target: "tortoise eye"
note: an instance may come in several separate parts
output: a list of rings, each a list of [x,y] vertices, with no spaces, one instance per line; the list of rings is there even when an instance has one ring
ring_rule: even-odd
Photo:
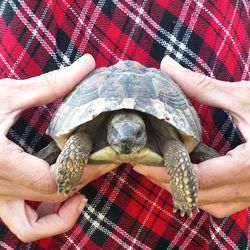
[[[114,126],[111,127],[112,131],[112,132],[114,135],[118,135],[119,134],[116,127]]]
[[[137,138],[141,137],[142,134],[142,130],[141,129],[137,131],[136,136]]]

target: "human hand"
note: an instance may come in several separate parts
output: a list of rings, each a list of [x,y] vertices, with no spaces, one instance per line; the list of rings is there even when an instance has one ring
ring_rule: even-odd
[[[250,81],[243,81],[237,84],[215,80],[198,73],[193,72],[180,66],[177,62],[167,56],[161,63],[161,69],[172,77],[176,82],[190,98],[204,104],[226,110],[233,118],[241,132],[246,142],[242,144],[230,151],[224,156],[208,160],[198,164],[193,164],[195,171],[197,175],[199,184],[198,199],[198,207],[210,213],[216,217],[221,218],[242,210],[250,206],[250,113]],[[149,178],[153,182],[166,189],[169,190],[169,177],[165,168],[159,167],[143,166],[139,165],[134,167],[134,170]]]
[[[24,110],[36,106],[49,103],[64,96],[76,86],[89,72],[95,68],[95,63],[93,58],[89,55],[85,55],[69,67],[58,70],[36,77],[25,80],[4,79],[0,80],[0,90],[1,94],[0,99],[0,216],[13,233],[15,233],[22,241],[31,241],[66,231],[73,226],[85,204],[87,200],[82,195],[76,194],[71,197],[66,197],[62,194],[57,194],[57,189],[54,178],[53,169],[48,163],[34,156],[24,152],[19,146],[9,140],[6,136],[7,132]],[[83,186],[95,179],[111,170],[115,166],[111,165],[105,165],[91,166],[86,165],[84,173]],[[37,210],[32,209],[24,200],[41,201],[43,202]]]

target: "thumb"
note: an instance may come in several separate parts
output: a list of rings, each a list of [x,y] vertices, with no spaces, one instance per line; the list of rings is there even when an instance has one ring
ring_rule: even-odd
[[[195,100],[199,102],[207,105],[224,109],[230,111],[234,110],[232,106],[234,102],[232,99],[233,98],[232,94],[235,90],[235,85],[228,82],[225,82],[214,79],[199,73],[197,73],[183,67],[170,57],[166,56],[161,63],[161,70],[169,75],[182,89],[186,94],[186,95]]]
[[[84,208],[87,202],[87,200],[83,195],[79,194],[75,194],[75,195],[67,199],[64,203],[60,208],[57,213],[50,214],[40,218],[36,223],[35,230],[40,233],[40,238],[44,238],[50,236],[57,235],[61,233],[65,232],[69,230],[73,227],[82,211]]]
[[[11,92],[15,94],[15,106],[14,108],[23,110],[29,108],[52,102],[59,98],[63,97],[73,89],[89,72],[95,68],[95,62],[92,56],[88,54],[86,54],[69,66],[61,69],[52,71],[42,75],[24,80],[16,80],[15,91]]]
[[[64,203],[60,208],[58,212],[54,212],[52,208],[51,214],[49,214],[39,218],[39,214],[34,210],[27,204],[22,200],[2,200],[0,204],[0,214],[1,218],[12,232],[17,235],[19,239],[25,242],[30,242],[51,236],[57,235],[61,233],[65,232],[71,229],[74,225],[80,214],[82,210],[85,206],[87,201],[83,195],[79,194],[75,194],[75,195],[67,199]]]

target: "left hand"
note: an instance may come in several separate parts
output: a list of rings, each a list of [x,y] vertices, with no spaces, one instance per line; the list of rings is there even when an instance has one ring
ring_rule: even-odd
[[[198,199],[198,207],[210,213],[216,217],[221,218],[242,210],[250,206],[250,113],[250,81],[243,81],[237,84],[215,80],[200,74],[184,68],[172,59],[167,57],[162,60],[161,67],[162,71],[166,72],[182,88],[186,95],[201,103],[211,106],[220,108],[228,111],[231,115],[239,128],[246,141],[246,142],[240,145],[223,156],[205,161],[198,164],[192,164],[197,175],[199,184]],[[133,169],[150,179],[153,182],[169,191],[169,177],[165,168],[160,167],[136,165]]]
[[[6,137],[7,132],[24,110],[36,106],[49,103],[59,98],[63,97],[77,85],[89,72],[95,68],[95,63],[93,57],[89,55],[85,55],[68,67],[25,80],[3,79],[0,80],[0,185],[0,216],[2,220],[17,237],[23,241],[27,242],[62,233],[72,228],[79,216],[86,203],[86,198],[80,194],[74,194],[70,197],[63,194],[58,194],[53,174],[53,165],[51,166],[46,162],[36,157],[25,152],[17,145]],[[115,164],[106,164],[93,166],[87,165],[84,172],[83,184],[78,189],[116,167]],[[42,202],[38,209],[34,209],[25,202],[25,200],[40,201]]]

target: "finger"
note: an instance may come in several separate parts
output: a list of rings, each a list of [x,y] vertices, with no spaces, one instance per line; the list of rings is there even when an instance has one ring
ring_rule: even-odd
[[[190,98],[192,98],[201,103],[219,108],[221,108],[230,112],[239,128],[246,141],[250,140],[250,126],[249,122],[250,118],[250,101],[249,97],[250,93],[250,81],[243,81],[237,84],[233,84],[228,82],[219,81],[211,78],[199,73],[196,73],[190,70],[183,67],[171,58],[167,56],[161,61],[161,70],[170,75],[173,79],[183,90]]]
[[[116,164],[95,164],[97,165],[91,164],[86,164],[84,167],[84,169],[81,180],[82,180],[81,184],[77,186],[77,190],[80,190],[81,188],[89,183],[94,180],[111,171],[115,169],[115,168],[119,166]],[[55,164],[51,166],[51,170],[54,174],[55,172],[56,166]]]
[[[41,218],[37,220],[34,226],[33,231],[35,234],[32,236],[36,239],[43,238],[59,234],[65,232],[69,230],[73,227],[77,220],[80,214],[84,208],[87,202],[87,199],[83,196],[79,194],[75,194],[75,195],[66,200],[65,202],[60,208],[57,213],[50,214]]]
[[[19,199],[36,201],[41,202],[45,201],[54,203],[57,202],[61,202],[65,200],[69,195],[66,196],[62,193],[59,194],[56,188],[54,193],[50,193],[48,194],[39,192],[21,185],[8,181],[1,179],[0,180],[0,199],[11,200],[15,200]]]
[[[22,149],[12,142],[5,138],[1,136],[0,139],[0,174],[1,178],[14,183],[24,186],[42,193],[56,193],[56,186],[53,173],[50,171],[50,167],[48,163],[34,156],[24,152]]]
[[[24,110],[25,109],[36,106],[49,103],[59,98],[63,97],[75,87],[89,72],[95,68],[95,62],[92,56],[88,54],[86,54],[75,62],[70,66],[57,70],[35,77],[26,80],[16,81],[16,87],[14,103],[16,108]]]
[[[32,186],[35,184],[32,181],[29,188],[22,185],[2,179],[0,179],[0,196],[10,197],[13,199],[21,198],[22,199],[36,201],[58,202],[62,202],[63,201],[73,193],[71,193],[66,196],[62,193],[58,193],[56,185],[54,179],[54,169],[55,165],[53,165],[50,172],[52,177],[51,184],[45,175],[44,178],[38,180],[36,186]],[[93,165],[87,164],[84,169],[82,180],[82,184],[77,187],[77,190],[80,190],[84,186],[94,180],[111,171],[115,169],[119,165],[113,164],[103,164]]]
[[[3,195],[7,195],[16,196],[12,194],[24,195],[21,198],[27,199],[29,195],[29,199],[37,200],[37,192],[41,194],[40,195],[41,199],[45,198],[42,194],[48,195],[57,193],[57,187],[55,182],[54,173],[54,166],[50,166],[47,162],[39,158],[24,152],[21,148],[3,136],[0,136],[0,175],[3,180],[0,184],[0,191]],[[100,164],[96,165],[86,165],[85,170],[83,174],[83,181],[84,185],[97,178],[111,171],[119,165],[116,164]],[[19,187],[20,186],[26,187],[26,193],[21,193]],[[28,192],[27,194],[27,189],[30,191],[32,190],[36,192]],[[19,192],[17,189],[14,193],[14,188],[19,189]]]
[[[234,93],[237,93],[235,85],[227,82],[219,81],[198,73],[192,71],[183,67],[174,60],[167,55],[161,62],[161,70],[169,75],[183,90],[189,97],[201,103],[212,106],[224,109],[230,111],[234,110],[233,106],[236,98],[235,99]]]
[[[83,184],[80,186],[83,186],[100,177],[113,170],[119,166],[116,164],[98,164],[94,165],[90,164],[87,164],[84,168],[83,177],[82,175]]]
[[[170,183],[160,182],[155,181],[155,179],[148,178],[150,181],[158,186],[159,186],[169,192],[170,192]]]
[[[250,183],[239,183],[237,184],[229,185],[221,186],[221,187],[204,190],[200,190],[198,193],[198,204],[200,205],[204,205],[222,202],[242,202],[242,201],[246,202],[250,202],[250,195],[249,197],[250,191]]]
[[[194,166],[199,182],[199,186],[200,190],[213,188],[222,186],[249,182],[250,176],[250,159],[249,157],[250,147],[249,143],[245,143],[240,145],[233,150],[229,151],[226,155],[208,160],[200,163],[198,165],[194,164]]]
[[[217,218],[223,218],[227,216],[229,216],[233,214],[241,211],[249,207],[250,207],[250,202],[248,201],[246,202],[228,202],[212,204],[201,206],[199,208],[209,213]]]
[[[138,164],[133,167],[134,172],[135,171],[143,175],[155,183],[169,183],[169,178],[166,167],[160,166],[149,166]]]
[[[240,182],[232,185],[225,185],[213,188],[203,189],[204,190],[199,190],[198,197],[198,203],[201,207],[202,206],[209,204],[223,202],[242,202],[242,200],[246,201],[246,202],[250,201],[250,185],[249,181],[244,183]],[[169,183],[165,182],[165,178],[160,178],[157,174],[157,177],[154,172],[154,174],[150,174],[146,176],[150,181],[168,191],[170,191]]]
[[[58,213],[51,211],[53,213],[39,218],[35,210],[34,210],[22,201],[21,200],[15,201],[1,202],[0,207],[0,215],[2,219],[12,232],[17,235],[18,238],[25,242],[29,242],[37,240],[43,238],[59,234],[67,231],[71,229],[75,223],[79,216],[87,201],[82,195],[76,194],[65,202],[59,210]]]
[[[39,206],[36,211],[38,216],[38,218],[40,218],[50,214],[57,213],[61,205],[61,203],[54,203],[42,202]]]

